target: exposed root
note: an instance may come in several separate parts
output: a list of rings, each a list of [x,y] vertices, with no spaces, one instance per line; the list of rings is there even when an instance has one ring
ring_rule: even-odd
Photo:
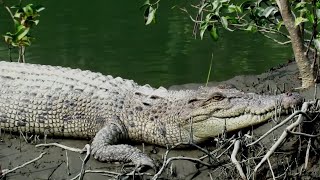
[[[288,134],[288,131],[290,131],[294,128],[301,124],[303,121],[303,114],[299,114],[299,116],[297,120],[286,128],[286,129],[279,138],[273,145],[262,159],[259,163],[254,169],[254,175],[256,174],[258,170],[261,166],[274,152],[285,140]],[[305,113],[306,112],[308,108],[312,103],[306,102],[304,103],[303,103],[301,111]]]
[[[255,141],[249,144],[247,144],[247,146],[251,146],[257,143],[267,136],[274,131],[288,122],[298,115],[303,115],[307,118],[312,121],[312,119],[303,111],[296,111],[287,118],[280,123],[275,126],[269,130],[263,135]]]
[[[240,148],[240,140],[236,140],[234,144],[234,148],[231,155],[231,159],[232,163],[236,166],[236,170],[237,169],[239,173],[241,178],[244,180],[248,179],[247,178],[243,171],[241,166],[239,162],[236,158],[236,156]]]

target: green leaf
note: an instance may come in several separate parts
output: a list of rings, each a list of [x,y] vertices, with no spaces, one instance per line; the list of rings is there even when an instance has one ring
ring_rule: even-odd
[[[320,9],[316,9],[316,14],[317,18],[320,18]]]
[[[229,13],[238,12],[242,12],[241,7],[239,6],[237,6],[233,4],[232,4],[228,6],[228,9]]]
[[[17,20],[15,19],[13,20],[14,22],[14,27],[17,29],[20,24],[21,23]]]
[[[33,21],[35,25],[38,25],[39,21],[40,20],[32,20],[32,23]]]
[[[150,23],[154,21],[155,17],[156,9],[152,8],[152,6],[148,6],[150,7],[146,9],[148,9],[148,15],[146,19],[145,25],[149,25]]]
[[[270,6],[266,8],[262,14],[262,16],[267,17],[268,18],[270,14],[276,12],[277,10],[277,8],[273,6]]]
[[[235,18],[237,17],[231,16],[224,16],[228,19],[228,23],[229,22],[232,24],[238,24],[239,23],[239,19]]]
[[[19,44],[23,46],[30,46],[31,44],[31,38],[27,36],[23,37],[25,38],[22,38]]]
[[[11,45],[15,47],[19,46],[20,45],[16,42],[11,42]]]
[[[249,0],[242,2],[240,6],[242,10],[242,11],[246,9],[251,9],[252,2]]]
[[[257,27],[255,25],[249,24],[249,26],[244,30],[255,33],[256,31],[257,33]]]
[[[219,1],[215,1],[211,3],[212,7],[212,11],[214,11],[219,7],[220,3]]]
[[[18,11],[14,14],[14,18],[20,18],[21,17],[23,13],[22,12],[18,12]]]
[[[45,8],[45,7],[41,5],[37,5],[35,8],[35,11],[38,13],[46,9]]]
[[[295,9],[299,9],[297,10],[304,8],[306,4],[306,2],[300,2],[296,4]]]
[[[222,26],[226,29],[228,28],[228,22],[227,18],[223,16],[222,18],[221,16],[221,22]]]
[[[16,39],[17,40],[19,41],[20,40],[25,36],[26,36],[30,29],[31,28],[26,28],[25,26],[21,25],[18,27],[18,30],[16,34],[15,33]]]
[[[317,50],[320,51],[320,38],[317,38],[313,40],[314,45]]]
[[[217,41],[219,37],[217,28],[211,25],[209,27],[208,25],[208,30],[210,33],[210,37],[215,41]]]
[[[11,44],[12,42],[13,37],[10,35],[4,35],[5,42],[8,44]]]
[[[150,1],[151,0],[147,0],[141,5],[140,10],[145,8],[145,7],[149,8],[151,6]]]
[[[234,31],[228,27],[228,21],[227,17],[224,17],[224,16],[220,18],[222,26],[227,30],[230,31]]]
[[[297,17],[295,20],[295,26],[297,26],[304,22],[307,22],[308,20],[308,19],[301,17]]]
[[[22,8],[24,13],[25,13],[26,16],[31,16],[35,13],[33,13],[33,7],[32,9],[33,4],[30,4],[26,5],[26,6]]]
[[[278,31],[279,31],[283,24],[283,21],[280,21],[278,22],[276,27]]]
[[[306,18],[307,16],[308,21],[313,24],[315,22],[314,15],[310,13],[307,13]]]
[[[256,6],[255,11],[254,13],[259,17],[262,17],[264,12],[264,9],[261,7],[257,7]]]

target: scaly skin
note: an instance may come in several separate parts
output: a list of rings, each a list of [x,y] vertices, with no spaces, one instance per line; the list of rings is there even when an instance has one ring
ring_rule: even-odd
[[[199,143],[220,134],[225,130],[231,131],[254,125],[270,119],[275,113],[275,108],[279,112],[301,104],[302,98],[297,94],[282,94],[274,96],[267,96],[241,92],[232,88],[215,87],[209,88],[201,88],[197,90],[169,91],[161,87],[157,89],[152,88],[148,85],[140,86],[132,81],[91,72],[77,69],[39,65],[13,63],[0,61],[0,128],[6,131],[40,134],[45,133],[50,136],[69,137],[93,139],[91,150],[93,156],[100,161],[131,161],[138,166],[146,165],[153,167],[153,163],[151,159],[136,148],[129,145],[117,143],[130,140],[149,143],[163,146],[172,145],[182,142],[187,142],[192,138],[193,143]]]

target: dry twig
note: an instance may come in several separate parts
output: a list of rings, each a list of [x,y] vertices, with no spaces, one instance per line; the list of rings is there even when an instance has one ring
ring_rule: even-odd
[[[42,152],[44,153],[41,153],[38,157],[31,160],[27,162],[12,169],[3,169],[2,172],[2,177],[6,176],[8,174],[24,167],[42,158],[45,153],[46,155],[46,152]]]
[[[39,144],[34,147],[41,147],[45,146],[43,147],[52,146],[56,146],[61,148],[67,150],[75,152],[77,152],[81,153],[86,152],[85,148],[83,149],[75,148],[66,146],[61,144],[55,143],[50,143],[46,144]]]
[[[86,155],[84,159],[82,160],[82,164],[80,173],[79,180],[82,180],[84,176],[85,172],[85,167],[86,163],[89,159],[90,155],[90,145],[88,144],[86,144],[83,150],[86,151]]]

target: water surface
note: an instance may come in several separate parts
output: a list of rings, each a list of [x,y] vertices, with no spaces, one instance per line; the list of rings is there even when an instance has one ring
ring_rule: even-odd
[[[144,26],[142,11],[138,10],[141,2],[137,1],[92,1],[88,2],[71,0],[61,2],[44,0],[34,1],[34,5],[40,3],[47,8],[41,13],[40,22],[31,34],[37,38],[26,52],[26,61],[32,63],[57,65],[90,70],[134,80],[140,84],[149,84],[156,87],[187,83],[202,83],[206,81],[212,52],[213,54],[213,65],[210,78],[211,81],[221,81],[242,74],[259,74],[276,65],[287,61],[291,56],[290,47],[276,44],[258,34],[251,34],[243,32],[220,32],[222,38],[218,42],[214,42],[206,35],[204,40],[194,39],[192,35],[193,24],[184,13],[177,9],[171,9],[171,5],[163,1],[158,12],[157,23],[150,26]],[[0,12],[0,33],[3,34],[12,28],[12,22],[6,11],[1,7]],[[6,45],[1,40],[0,47],[0,59],[8,59],[8,53]]]

